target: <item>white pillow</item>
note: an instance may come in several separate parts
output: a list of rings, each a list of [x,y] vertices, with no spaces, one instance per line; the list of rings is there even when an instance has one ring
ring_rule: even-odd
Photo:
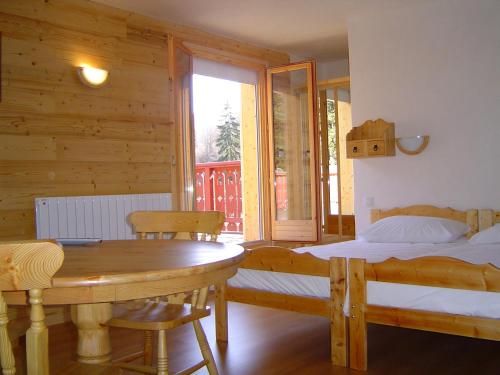
[[[472,244],[481,244],[500,243],[500,224],[497,224],[487,229],[477,233],[468,240]]]
[[[443,218],[420,216],[391,216],[378,221],[373,224],[364,232],[359,237],[369,242],[390,243],[443,243],[452,242],[465,235],[469,230],[469,226],[464,223],[457,221]]]

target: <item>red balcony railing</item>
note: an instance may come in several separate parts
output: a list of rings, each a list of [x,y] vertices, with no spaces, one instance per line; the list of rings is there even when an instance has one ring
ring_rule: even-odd
[[[240,161],[228,161],[226,162],[218,162],[202,163],[196,164],[195,173],[195,206],[198,211],[218,210],[225,213],[226,220],[223,232],[242,233],[243,229],[242,204],[241,173],[241,165]]]
[[[223,231],[233,233],[243,233],[243,227],[242,195],[241,176],[241,165],[240,161],[227,161],[221,162],[197,163],[195,169],[195,204],[196,210],[201,211],[217,210],[225,213],[226,220]],[[287,190],[287,176],[286,172],[276,172],[276,197],[277,209],[279,214],[285,214],[288,209]]]

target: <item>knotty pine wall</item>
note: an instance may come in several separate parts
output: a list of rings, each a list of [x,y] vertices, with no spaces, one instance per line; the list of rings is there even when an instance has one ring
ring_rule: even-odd
[[[169,112],[170,86],[168,70],[167,33],[210,48],[274,64],[286,62],[288,55],[254,47],[185,27],[160,22],[128,12],[82,0],[17,0],[0,2],[0,30],[2,34],[2,100],[0,104],[0,239],[34,238],[34,197],[55,196],[171,192],[174,168],[170,163],[175,152],[173,116]],[[108,69],[110,73],[108,84],[100,89],[87,88],[79,82],[75,67],[83,63]]]

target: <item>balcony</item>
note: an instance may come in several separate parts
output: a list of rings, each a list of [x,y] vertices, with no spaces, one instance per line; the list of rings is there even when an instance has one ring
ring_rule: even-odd
[[[195,167],[195,209],[199,211],[206,211],[215,210],[224,212],[226,219],[223,229],[223,235],[220,237],[234,238],[229,234],[243,234],[243,218],[242,197],[241,174],[241,161],[225,161],[219,162],[197,163]],[[287,194],[287,179],[286,172],[276,172],[276,197],[278,213],[286,213],[288,207]]]
[[[227,161],[223,162],[197,163],[195,169],[195,208],[199,211],[204,211],[215,210],[224,212],[226,219],[223,230],[224,233],[243,234],[243,226],[242,196],[241,181],[241,165],[240,161]]]

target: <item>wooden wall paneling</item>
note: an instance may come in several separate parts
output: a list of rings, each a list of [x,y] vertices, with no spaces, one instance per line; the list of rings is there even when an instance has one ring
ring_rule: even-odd
[[[42,114],[30,114],[2,111],[0,115],[1,130],[2,134],[21,135],[43,135],[50,134],[55,136],[62,135],[75,136],[81,138],[114,139],[144,141],[155,142],[168,142],[171,123],[167,121],[143,120],[115,120],[93,117],[73,116]]]
[[[0,210],[0,240],[6,240],[20,238],[35,238],[35,218],[33,209],[21,209],[19,210]]]
[[[52,137],[34,136],[2,135],[0,138],[0,160],[56,160],[56,142]]]
[[[134,183],[155,183],[160,182],[165,183],[169,183],[170,179],[166,172],[171,168],[163,163],[131,162],[90,162],[28,160],[30,161],[0,161],[0,187],[12,185],[18,186],[44,184],[86,184],[117,183],[121,184]]]
[[[34,197],[57,196],[173,192],[176,181],[174,140],[175,128],[173,122],[171,64],[168,58],[169,32],[176,37],[252,61],[264,61],[265,65],[289,59],[285,54],[255,47],[192,29],[169,24],[89,1],[77,0],[26,1],[3,1],[0,11],[0,28],[3,34],[2,99],[0,109],[0,239],[34,238]],[[99,90],[81,85],[75,67],[85,63],[110,70],[109,82]]]
[[[89,143],[87,139],[69,138],[62,138],[57,138],[57,156],[58,160],[89,161],[106,161],[110,162],[121,161],[150,162],[166,162],[168,159],[167,155],[169,147],[169,143],[156,143],[113,140],[96,140],[92,141],[92,147],[89,147]]]
[[[87,33],[122,38],[126,37],[126,24],[124,21],[124,17],[127,13],[114,8],[103,6],[99,4],[88,1],[72,1],[62,0],[40,1],[33,0],[29,1],[10,1],[2,3],[2,11],[5,13],[49,23],[62,28],[81,31]]]
[[[139,182],[135,183],[108,183],[98,184],[94,183],[86,184],[69,184],[65,185],[51,184],[41,184],[13,187],[1,187],[2,195],[0,199],[0,215],[2,210],[25,209],[34,209],[34,198],[39,197],[62,196],[99,195],[132,194],[153,193],[159,193],[164,192],[168,187],[166,183],[148,183]]]

